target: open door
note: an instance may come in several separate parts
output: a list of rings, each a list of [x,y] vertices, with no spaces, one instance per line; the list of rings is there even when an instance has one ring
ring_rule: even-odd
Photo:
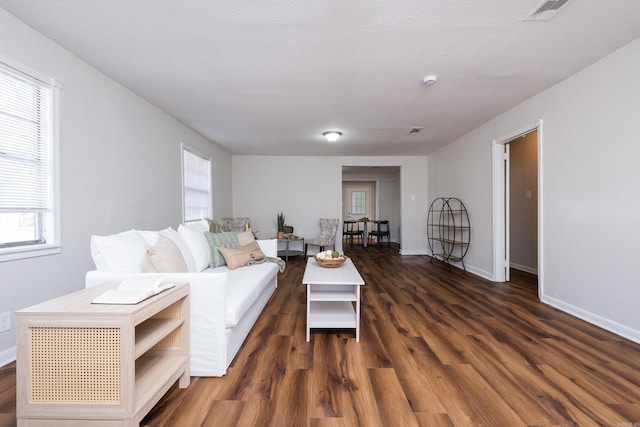
[[[504,137],[493,141],[493,232],[494,236],[493,255],[493,280],[499,282],[509,281],[512,262],[513,243],[511,233],[513,215],[511,211],[514,201],[510,191],[513,184],[511,177],[513,172],[511,163],[512,151],[508,144],[518,138],[534,133],[537,143],[537,155],[535,167],[537,171],[537,187],[535,191],[537,195],[536,221],[536,235],[532,238],[537,240],[537,246],[535,250],[537,258],[538,290],[539,299],[544,294],[543,261],[543,218],[541,214],[543,209],[542,184],[542,120],[516,131]],[[527,191],[524,196],[529,198],[533,195]]]

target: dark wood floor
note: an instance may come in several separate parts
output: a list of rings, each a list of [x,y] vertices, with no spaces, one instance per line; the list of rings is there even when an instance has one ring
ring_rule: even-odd
[[[362,292],[362,326],[360,343],[356,343],[354,331],[313,330],[310,344],[305,341],[305,289],[301,282],[304,269],[304,259],[291,259],[279,280],[278,290],[257,322],[225,378],[193,378],[189,389],[173,388],[142,422],[146,426],[507,426],[595,426],[640,427],[640,346],[538,302],[535,276],[516,272],[509,284],[497,284],[435,262],[424,256],[400,256],[392,248],[346,248],[367,283]],[[15,426],[15,364],[0,369],[0,426]]]

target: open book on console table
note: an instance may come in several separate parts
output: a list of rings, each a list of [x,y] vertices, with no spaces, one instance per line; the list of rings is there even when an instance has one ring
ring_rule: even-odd
[[[130,276],[121,282],[118,288],[107,291],[95,298],[91,303],[98,304],[136,304],[175,286],[173,283],[162,283],[163,277]]]

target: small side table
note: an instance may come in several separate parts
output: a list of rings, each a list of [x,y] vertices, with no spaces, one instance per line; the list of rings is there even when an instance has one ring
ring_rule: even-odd
[[[139,426],[141,420],[177,380],[179,388],[186,388],[190,382],[189,359],[189,284],[178,284],[172,288],[135,305],[112,305],[92,304],[93,299],[107,290],[115,288],[118,284],[106,284],[85,289],[16,312],[17,350],[16,372],[17,376],[16,411],[18,426],[68,425],[94,427],[115,426],[128,427]]]
[[[285,250],[278,250],[278,256],[285,255],[285,261],[288,261],[289,256],[296,256],[304,254],[304,237],[299,237],[295,238],[278,239],[278,244],[283,241],[285,244]],[[290,242],[300,242],[301,244],[300,249],[290,249]]]

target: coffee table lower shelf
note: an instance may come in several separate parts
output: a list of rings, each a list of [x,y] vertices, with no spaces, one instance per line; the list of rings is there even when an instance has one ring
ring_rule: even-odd
[[[309,328],[356,328],[357,324],[356,314],[352,302],[348,301],[310,301],[311,306],[309,316]]]

